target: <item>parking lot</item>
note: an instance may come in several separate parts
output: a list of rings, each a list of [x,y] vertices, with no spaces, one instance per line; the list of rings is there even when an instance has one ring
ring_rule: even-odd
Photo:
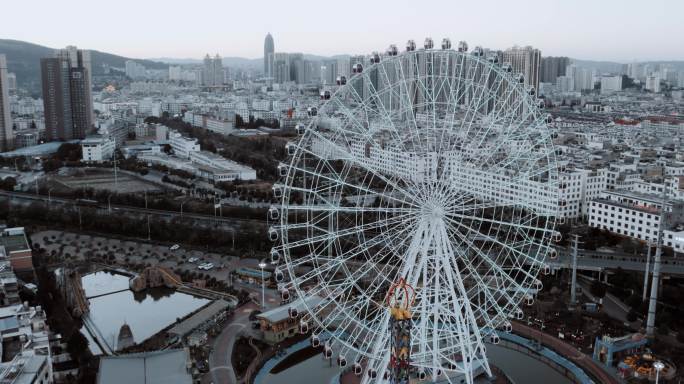
[[[153,266],[159,265],[175,270],[201,272],[209,277],[224,281],[229,280],[229,272],[242,266],[248,266],[255,267],[259,261],[255,259],[241,259],[237,256],[193,249],[178,245],[177,249],[171,249],[174,244],[165,244],[153,243],[135,240],[126,240],[90,235],[50,230],[35,233],[31,235],[31,242],[44,249],[53,262],[65,261],[78,262],[84,262],[104,255],[108,260],[108,264],[116,264],[124,268],[129,265],[141,264]],[[197,269],[203,263],[212,263],[214,268]]]

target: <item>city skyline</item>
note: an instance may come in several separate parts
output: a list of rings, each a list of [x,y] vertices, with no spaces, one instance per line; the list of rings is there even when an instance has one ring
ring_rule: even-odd
[[[26,41],[55,48],[71,45],[137,58],[202,58],[206,52],[216,52],[225,57],[263,58],[263,40],[269,31],[275,38],[275,52],[300,52],[325,56],[383,51],[390,43],[403,47],[407,39],[423,40],[427,35],[438,40],[445,37],[495,49],[530,45],[541,50],[544,56],[567,56],[579,59],[623,62],[655,60],[684,60],[684,45],[676,43],[676,36],[684,36],[684,26],[676,19],[684,10],[684,3],[673,0],[658,0],[649,3],[645,13],[640,11],[644,4],[636,0],[621,1],[611,0],[596,3],[585,0],[569,3],[553,0],[522,0],[514,3],[495,1],[461,4],[441,3],[437,1],[417,2],[375,2],[356,8],[344,6],[329,10],[312,0],[301,1],[296,4],[271,2],[257,8],[250,4],[229,4],[212,6],[212,11],[199,18],[176,19],[185,4],[176,0],[168,1],[163,9],[155,5],[124,0],[103,15],[82,0],[41,4],[42,11],[36,14],[33,2],[12,3],[4,7],[10,15],[32,14],[32,28],[27,28],[23,17],[9,17],[0,31],[1,37]],[[80,9],[79,23],[66,23],[56,26],[54,21],[73,17],[73,9]],[[117,24],[124,21],[120,29],[108,24]],[[348,18],[349,22],[340,22],[340,16]]]

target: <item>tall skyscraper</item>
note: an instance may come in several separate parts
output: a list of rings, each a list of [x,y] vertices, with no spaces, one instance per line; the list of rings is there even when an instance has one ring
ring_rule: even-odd
[[[91,94],[91,69],[90,52],[85,50],[78,50],[74,45],[56,52],[55,57],[41,59],[42,86],[47,140],[68,140],[85,138],[93,126],[93,102]]]
[[[9,101],[9,84],[7,70],[7,64],[5,55],[0,54],[0,151],[4,152],[12,149],[14,136]]]
[[[272,36],[269,32],[265,38],[264,47],[264,77],[274,77],[274,41]]]
[[[561,76],[566,76],[566,68],[570,63],[570,59],[567,57],[541,57],[540,82],[549,83],[555,83],[557,78]]]
[[[516,46],[503,51],[503,63],[510,63],[514,72],[523,74],[524,76],[526,86],[534,86],[537,91],[539,89],[541,54],[540,50],[534,48],[529,46],[525,47],[518,47]]]
[[[202,84],[209,87],[222,85],[224,82],[224,77],[222,61],[221,57],[217,54],[212,58],[208,53],[204,59],[204,65],[202,73]]]

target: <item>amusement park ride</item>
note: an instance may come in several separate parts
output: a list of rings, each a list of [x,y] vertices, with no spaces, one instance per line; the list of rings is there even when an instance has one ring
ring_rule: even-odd
[[[274,275],[284,299],[318,297],[315,305],[305,305],[300,331],[312,333],[312,344],[324,346],[324,358],[335,359],[340,367],[350,365],[363,383],[408,383],[408,379],[473,383],[477,374],[491,375],[484,342],[498,343],[498,332],[511,332],[510,318],[523,318],[522,306],[532,304],[541,285],[537,274],[550,271],[544,260],[556,254],[551,242],[561,239],[556,227],[559,206],[559,168],[545,114],[533,88],[508,64],[477,46],[471,52],[463,41],[453,50],[449,39],[444,39],[440,48],[427,38],[421,50],[410,40],[403,53],[393,45],[383,54],[371,54],[369,63],[352,63],[352,75],[321,93],[321,105],[308,107],[309,123],[295,127],[300,137],[287,145],[288,160],[277,167],[282,180],[272,188],[279,203],[269,208],[269,238],[275,243],[271,251]],[[289,308],[292,319],[301,317],[302,307]]]
[[[412,320],[411,308],[415,299],[415,290],[402,279],[399,282],[393,285],[388,293],[387,300],[388,307],[391,315],[390,321],[391,337],[391,352],[389,365],[391,374],[391,384],[408,384],[410,379],[410,364],[411,342],[410,338],[411,334]]]

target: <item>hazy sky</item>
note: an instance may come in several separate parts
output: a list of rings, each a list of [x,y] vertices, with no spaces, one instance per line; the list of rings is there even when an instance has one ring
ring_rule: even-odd
[[[447,35],[453,41],[466,40],[471,47],[477,45],[498,49],[516,45],[532,45],[541,49],[543,55],[563,55],[584,59],[625,61],[656,59],[684,60],[684,0],[357,0],[339,1],[317,0],[116,0],[107,2],[94,0],[2,0],[0,7],[3,16],[0,25],[0,37],[22,40],[57,48],[70,44],[137,58],[163,57],[200,58],[207,52],[224,56],[263,57],[263,38],[269,30],[274,35],[276,51],[299,52],[326,55],[345,53],[369,53],[374,50],[383,51],[392,42],[403,48],[407,39],[415,39],[420,46],[425,36],[432,36],[437,44]]]

